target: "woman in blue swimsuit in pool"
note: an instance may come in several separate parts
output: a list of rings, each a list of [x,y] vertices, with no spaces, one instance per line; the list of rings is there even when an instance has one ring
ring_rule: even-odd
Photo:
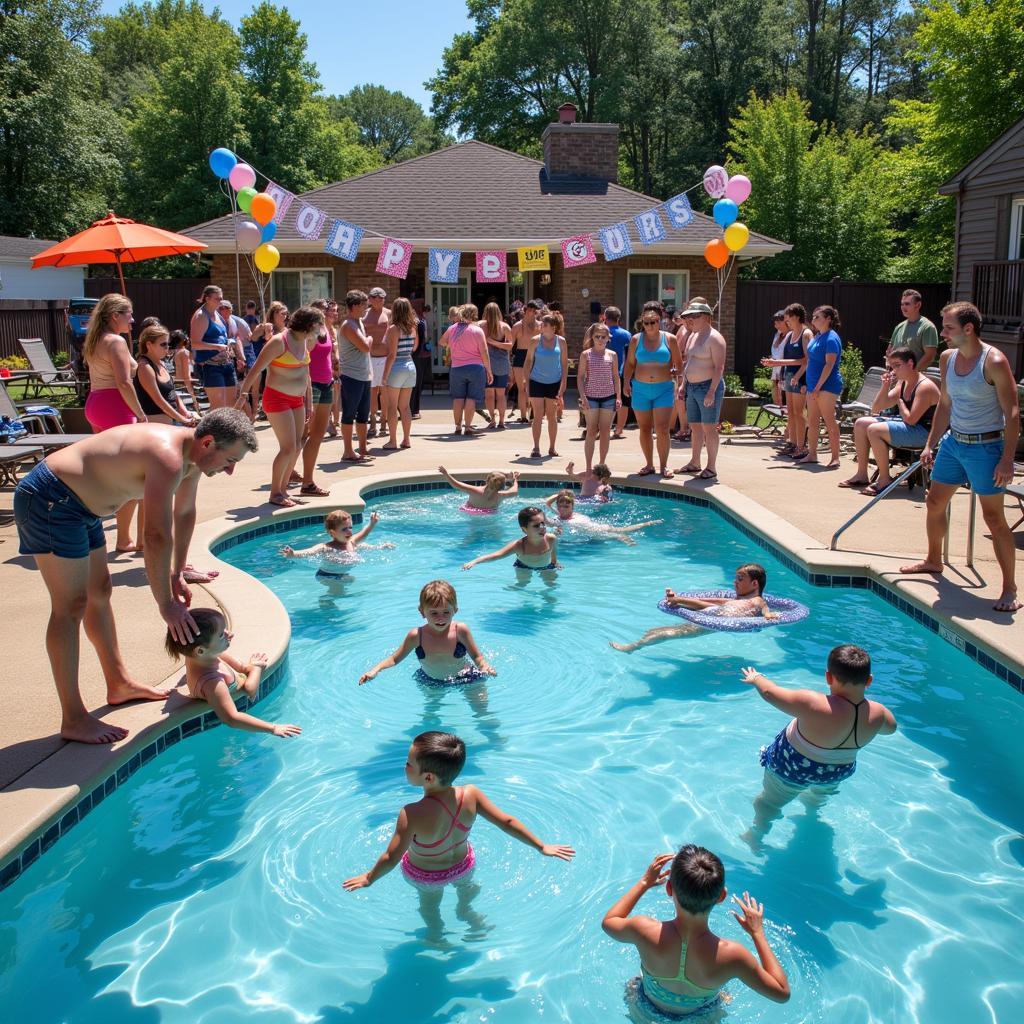
[[[682,358],[675,336],[660,329],[660,315],[655,308],[645,308],[642,315],[643,331],[631,339],[625,362],[622,385],[623,394],[630,398],[640,431],[640,443],[645,462],[638,475],[650,475],[656,472],[653,462],[654,439],[652,433],[656,434],[661,477],[666,480],[674,475],[667,467],[670,448],[670,428],[675,396],[675,378],[682,372]]]

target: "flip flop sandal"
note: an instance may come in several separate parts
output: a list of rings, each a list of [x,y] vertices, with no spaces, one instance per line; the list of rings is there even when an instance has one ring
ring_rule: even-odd
[[[321,497],[330,495],[328,491],[314,484],[310,484],[308,485],[303,485],[300,491],[300,495],[311,496],[319,496]]]
[[[717,479],[717,473],[706,468],[697,475],[697,479],[708,480]]]
[[[701,467],[690,464],[682,467],[678,472],[683,474],[696,475],[701,472]]]
[[[656,474],[656,469],[652,466],[646,466],[641,469],[637,474],[639,476],[643,476],[652,475]]]
[[[354,464],[364,464],[373,461],[371,457],[364,455],[360,455],[353,457],[343,457],[341,461]]]
[[[532,452],[530,457],[534,459],[538,459],[542,458],[540,450],[535,448]]]

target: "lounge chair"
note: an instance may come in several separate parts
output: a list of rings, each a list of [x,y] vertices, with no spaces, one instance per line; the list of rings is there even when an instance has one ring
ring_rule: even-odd
[[[0,486],[17,486],[19,469],[23,463],[31,461],[34,466],[44,455],[44,448],[37,446],[12,445],[0,445]]]
[[[70,388],[79,394],[82,384],[71,365],[58,369],[54,364],[45,343],[40,339],[19,339],[18,341],[33,371],[36,375],[35,379],[29,382],[29,386],[33,387],[37,396],[43,388],[57,389]]]
[[[861,388],[855,400],[841,404],[841,422],[848,422],[866,414],[870,414],[872,406],[882,387],[882,377],[885,371],[884,367],[870,367],[866,372]]]
[[[74,434],[64,433],[58,434],[40,433],[26,435],[13,442],[10,447],[23,448],[35,446],[41,447],[47,452],[58,450],[95,435],[88,433]]]
[[[51,430],[55,433],[63,432],[64,426],[59,414],[35,412],[27,411],[26,407],[35,404],[31,401],[14,401],[11,397],[4,384],[0,381],[0,415],[12,420],[17,420],[23,423],[36,425],[35,429],[42,433]]]

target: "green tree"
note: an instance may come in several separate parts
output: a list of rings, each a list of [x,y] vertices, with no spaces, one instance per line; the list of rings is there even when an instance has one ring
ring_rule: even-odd
[[[810,103],[791,90],[784,95],[763,100],[752,97],[733,120],[729,148],[736,162],[729,171],[748,175],[752,184],[751,196],[742,206],[741,217],[750,228],[791,243],[793,249],[758,265],[759,276],[774,279],[823,280],[834,276],[869,280],[878,276],[889,254],[888,206],[878,171],[887,160],[878,138],[869,132],[839,132],[818,126],[810,117]]]
[[[121,125],[115,110],[95,97],[100,87],[100,70],[79,45],[90,18],[95,14],[95,4],[86,0],[27,0],[0,4],[0,233],[61,238],[83,228],[104,213],[120,174],[116,154],[121,142]]]
[[[433,150],[437,139],[432,119],[426,115],[417,102],[399,91],[393,91],[379,85],[367,84],[355,87],[344,96],[327,98],[332,116],[339,118],[349,117],[358,127],[360,143],[378,151],[385,165]]]

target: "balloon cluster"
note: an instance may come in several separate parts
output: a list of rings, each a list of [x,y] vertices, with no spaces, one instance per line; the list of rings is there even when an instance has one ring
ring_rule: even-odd
[[[703,180],[705,189],[709,195],[717,200],[713,208],[713,218],[723,229],[723,237],[709,241],[705,247],[705,259],[713,268],[720,269],[724,267],[732,254],[738,253],[747,245],[750,233],[746,225],[738,221],[740,205],[749,197],[752,188],[750,180],[744,175],[729,176],[725,169],[717,164],[707,168]]]
[[[276,234],[277,227],[273,220],[276,212],[276,201],[271,195],[255,190],[256,172],[250,165],[239,161],[233,152],[225,148],[217,148],[209,155],[209,167],[218,178],[226,180],[234,192],[238,208],[249,217],[237,222],[235,228],[236,239],[241,250],[252,254],[253,262],[262,273],[270,274],[280,263],[280,252],[271,242]]]

